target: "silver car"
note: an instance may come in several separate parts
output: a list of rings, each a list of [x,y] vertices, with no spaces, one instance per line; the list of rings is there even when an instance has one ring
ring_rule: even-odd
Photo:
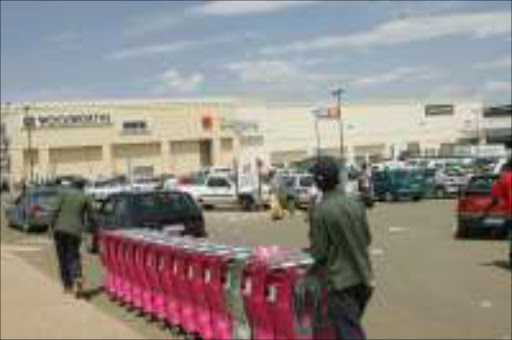
[[[6,216],[9,227],[20,227],[23,231],[27,232],[33,229],[47,229],[50,224],[56,205],[58,197],[58,191],[57,187],[33,187],[27,189],[6,207]]]

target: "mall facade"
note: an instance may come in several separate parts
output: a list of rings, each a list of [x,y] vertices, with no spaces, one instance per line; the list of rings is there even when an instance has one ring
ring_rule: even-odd
[[[345,157],[356,162],[395,158],[405,152],[413,156],[450,156],[455,145],[483,143],[490,138],[490,128],[511,127],[511,112],[487,118],[482,103],[467,101],[452,103],[413,103],[343,104],[341,108],[342,124],[335,118],[317,119],[312,112],[318,108],[312,105],[280,103],[273,104],[262,101],[236,98],[216,99],[91,101],[71,102],[5,103],[1,106],[2,138],[9,140],[7,147],[2,149],[2,157],[7,159],[7,172],[12,180],[49,178],[60,175],[78,174],[92,179],[123,174],[149,176],[165,173],[182,174],[210,165],[231,165],[239,155],[252,155],[261,158],[266,165],[291,162],[320,153],[336,156],[340,154],[340,139],[343,139]]]

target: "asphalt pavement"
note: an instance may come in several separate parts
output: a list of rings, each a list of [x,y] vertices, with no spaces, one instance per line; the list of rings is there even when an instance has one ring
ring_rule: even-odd
[[[511,272],[506,263],[509,244],[505,241],[493,240],[455,240],[451,234],[454,221],[454,202],[447,200],[431,200],[418,202],[382,203],[369,211],[373,240],[371,251],[377,287],[368,307],[364,320],[369,337],[376,339],[411,339],[415,338],[444,339],[479,339],[484,338],[511,339]],[[304,247],[308,245],[307,235],[308,229],[304,214],[299,212],[293,217],[280,221],[272,221],[267,212],[238,212],[226,210],[222,211],[205,211],[205,217],[210,238],[222,243],[245,245],[273,244]],[[56,280],[54,253],[48,237],[43,234],[26,235],[2,226],[2,249],[6,248],[52,280]],[[88,303],[96,308],[129,325],[143,337],[162,339],[176,336],[158,325],[130,313],[108,300],[104,294],[99,293]],[[85,257],[85,269],[90,289],[99,286],[101,271],[95,258]],[[5,289],[2,284],[2,294],[17,294],[15,287]]]

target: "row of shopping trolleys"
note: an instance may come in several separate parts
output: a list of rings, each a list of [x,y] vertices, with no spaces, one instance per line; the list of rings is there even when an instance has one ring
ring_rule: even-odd
[[[299,319],[295,310],[294,289],[313,262],[309,255],[297,248],[257,247],[238,247],[211,243],[203,239],[171,236],[157,231],[136,229],[132,230],[104,231],[100,233],[100,255],[103,268],[103,287],[112,299],[118,300],[128,307],[136,309],[173,327],[178,327],[189,335],[207,339],[295,339],[332,338],[332,331],[313,333],[311,313],[302,313]]]

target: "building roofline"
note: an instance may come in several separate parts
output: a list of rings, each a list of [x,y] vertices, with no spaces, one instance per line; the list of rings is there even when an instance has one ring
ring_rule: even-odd
[[[49,101],[35,101],[13,102],[3,102],[0,104],[2,108],[6,108],[8,105],[12,108],[19,108],[27,105],[32,106],[54,106],[77,105],[81,105],[85,106],[90,105],[103,105],[107,104],[114,105],[137,104],[144,104],[148,103],[159,104],[186,103],[234,103],[237,99],[233,97],[179,97],[175,98],[133,98],[127,99],[94,99],[84,100],[84,99],[56,101],[55,100]]]

